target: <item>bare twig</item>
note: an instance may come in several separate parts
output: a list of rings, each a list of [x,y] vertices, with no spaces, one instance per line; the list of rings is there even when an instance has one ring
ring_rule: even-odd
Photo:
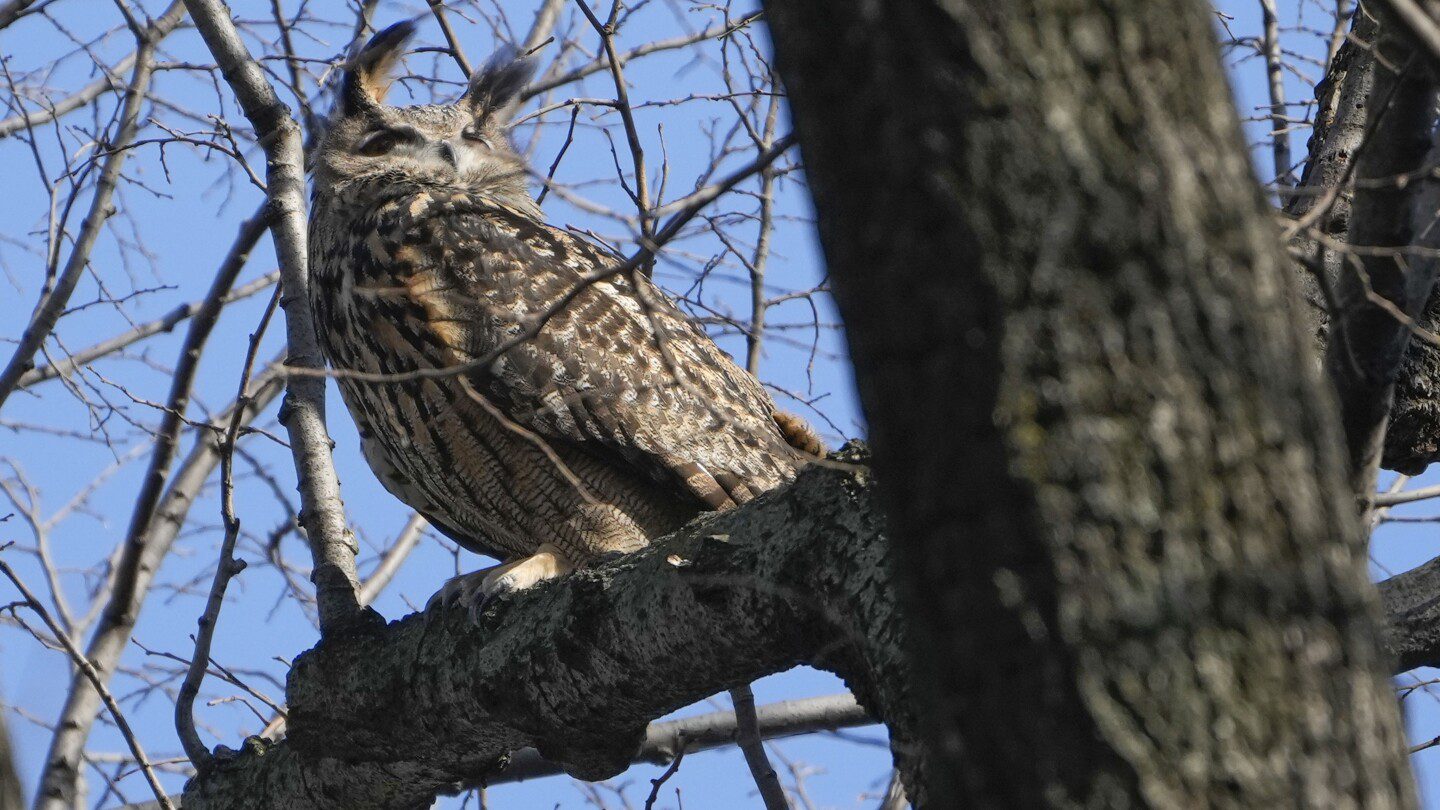
[[[444,8],[444,0],[427,0],[432,13],[446,41],[450,54],[466,78],[472,75],[473,70],[450,24]]]
[[[177,469],[142,535],[123,546],[108,587],[108,596],[96,600],[104,605],[100,623],[86,648],[86,656],[102,679],[107,679],[116,669],[158,569],[184,524],[189,510],[219,459],[219,438],[207,432]],[[57,722],[42,775],[38,807],[47,810],[69,810],[79,777],[79,762],[95,716],[97,695],[78,674],[72,683]],[[283,386],[276,361],[255,382],[247,404],[237,403],[231,407],[243,410],[247,423],[274,400]],[[221,418],[229,418],[229,410]]]
[[[126,86],[119,76],[133,68],[140,51],[125,56],[108,69],[100,67],[104,75],[87,84],[68,97],[52,104],[47,102],[43,108],[31,111],[23,111],[4,119],[0,119],[0,139],[54,120],[88,105],[104,94]],[[146,37],[152,44],[156,44],[177,28],[185,17],[183,0],[173,0],[172,4],[145,29]]]
[[[677,753],[674,759],[660,776],[651,780],[651,788],[644,805],[645,810],[652,810],[658,798],[659,791],[663,786],[678,770],[682,762],[685,752],[683,744],[681,748]]]
[[[210,659],[211,646],[228,583],[245,568],[245,563],[233,556],[241,522],[235,512],[233,464],[236,443],[240,433],[251,375],[260,344],[276,308],[283,286],[277,286],[255,332],[251,335],[236,394],[236,405],[221,445],[221,505],[224,533],[218,562],[203,614],[199,619],[193,655],[176,698],[175,717],[176,728],[187,756],[197,769],[202,770],[212,765],[213,758],[200,740],[194,724],[193,705]]]
[[[537,48],[550,37],[558,21],[560,12],[564,7],[566,0],[545,0],[537,11],[531,27],[519,48],[520,54],[527,54]]]
[[[123,147],[133,140],[139,128],[140,111],[152,76],[155,45],[147,30],[135,29],[138,46],[133,73],[125,93],[115,137],[106,147],[108,152],[93,194],[89,211],[83,221],[63,271],[43,292],[10,360],[0,372],[0,409],[18,386],[21,378],[32,366],[34,356],[54,328],[83,274],[102,228],[113,212],[111,201],[129,151]],[[181,13],[173,6],[169,13],[177,16]]]
[[[745,28],[763,16],[762,11],[755,11],[736,20],[707,28],[694,34],[646,43],[618,54],[618,61],[625,65],[637,58],[659,52],[681,49],[707,40],[723,38]],[[608,61],[597,59],[561,74],[539,80],[531,84],[522,94],[523,99],[528,99],[579,80],[608,68]]]
[[[602,23],[595,15],[584,0],[576,0],[577,5],[600,37],[616,91],[615,108],[620,114],[632,159],[634,175],[633,199],[636,207],[642,244],[654,241],[654,213],[651,208],[644,149],[639,137],[630,101],[622,63],[614,45],[615,23],[618,2],[609,20]],[[643,271],[650,276],[653,262],[648,258],[642,265]]]
[[[401,565],[418,543],[428,525],[427,521],[417,513],[413,513],[376,568],[360,587],[358,594],[359,601],[362,606],[371,604],[390,582],[398,571]]]
[[[148,757],[113,696],[90,661],[84,656],[69,636],[53,619],[43,605],[28,589],[8,564],[0,559],[0,570],[20,593],[29,608],[37,614],[57,640],[61,643],[77,668],[83,673],[97,693],[125,740],[161,807],[167,810],[173,810],[173,806],[161,786]]]
[[[99,359],[121,351],[130,346],[152,336],[170,331],[181,322],[206,312],[207,298],[177,306],[160,318],[141,324],[126,332],[74,353],[63,360],[33,369],[21,378],[20,387],[24,388],[69,374]],[[220,299],[220,304],[224,305],[250,297],[274,285],[279,279],[278,271],[264,275],[233,290]]]

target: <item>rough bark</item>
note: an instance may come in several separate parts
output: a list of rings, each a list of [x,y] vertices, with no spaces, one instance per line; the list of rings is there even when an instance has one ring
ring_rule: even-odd
[[[1212,36],[1210,7],[1197,0],[834,3],[823,0],[771,0],[766,6],[819,219],[822,244],[846,326],[892,537],[901,602],[909,611],[932,806],[1414,806],[1415,797],[1377,637],[1377,616],[1331,400],[1311,364],[1294,362],[1311,350],[1290,303],[1295,292],[1250,164]]]
[[[1336,248],[1349,242],[1350,212],[1353,188],[1347,181],[1352,170],[1352,158],[1363,140],[1373,83],[1375,62],[1372,50],[1378,31],[1378,20],[1363,6],[1357,6],[1349,35],[1338,50],[1325,76],[1316,87],[1317,110],[1307,148],[1308,153],[1300,184],[1282,206],[1285,213],[1298,220],[1307,219],[1321,233],[1338,243],[1328,245],[1303,232],[1296,237],[1296,247],[1308,262],[1297,264],[1304,311],[1318,346],[1317,356],[1322,356],[1328,339],[1329,305],[1335,279],[1339,277],[1344,253]],[[1315,210],[1323,205],[1323,213]]]
[[[1382,86],[1377,91],[1375,49],[1385,49],[1392,68],[1407,60],[1395,51],[1406,49],[1383,31],[1380,20],[1369,6],[1358,6],[1352,29],[1315,93],[1320,104],[1309,144],[1305,173],[1297,193],[1284,206],[1285,213],[1308,224],[1330,241],[1326,244],[1307,233],[1296,235],[1295,248],[1309,260],[1298,265],[1304,307],[1321,356],[1327,352],[1334,290],[1345,274],[1346,247],[1357,242],[1351,231],[1355,176],[1384,176],[1378,166],[1367,172],[1354,163],[1364,153],[1395,163],[1393,174],[1419,168],[1401,165],[1401,158],[1413,161],[1420,146],[1416,135],[1428,128],[1428,122],[1413,117],[1417,112],[1422,118],[1429,106],[1414,101],[1415,76],[1401,94],[1412,98],[1394,103],[1409,120],[1366,135],[1371,111],[1396,86],[1394,70],[1382,70]],[[1416,475],[1440,456],[1440,348],[1421,340],[1410,340],[1394,376],[1393,391],[1383,443],[1381,467]],[[1432,291],[1419,313],[1414,301],[1401,308],[1416,316],[1419,326],[1435,333],[1440,322],[1440,298]],[[1412,213],[1404,204],[1377,212],[1402,217]],[[1384,230],[1372,228],[1364,238],[1371,241]],[[1404,196],[1406,188],[1392,189],[1392,196]]]
[[[1355,181],[1348,238],[1352,250],[1343,257],[1334,286],[1334,301],[1326,359],[1327,371],[1336,391],[1348,455],[1352,491],[1367,499],[1375,488],[1397,378],[1412,331],[1406,319],[1418,316],[1432,290],[1436,264],[1428,259],[1406,255],[1404,250],[1418,241],[1412,212],[1418,193],[1428,183],[1397,180],[1418,171],[1426,160],[1435,108],[1436,84],[1433,74],[1405,37],[1397,36],[1398,22],[1387,16],[1384,29],[1372,46],[1376,55],[1364,137],[1353,156]]]
[[[870,712],[888,724],[899,766],[921,781],[905,674],[904,624],[895,612],[880,517],[872,505],[869,473],[813,466],[796,483],[733,512],[703,517],[641,553],[506,598],[473,625],[463,610],[440,610],[334,636],[296,660],[287,684],[289,737],[274,745],[255,738],[189,783],[182,802],[186,808],[426,808],[437,793],[497,771],[507,753],[529,745],[579,778],[600,779],[621,772],[641,748],[647,721],[724,689],[804,662],[840,673]]]

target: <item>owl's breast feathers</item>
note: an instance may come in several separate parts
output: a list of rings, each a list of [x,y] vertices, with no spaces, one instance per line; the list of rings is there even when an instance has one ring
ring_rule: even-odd
[[[791,478],[801,461],[764,390],[641,273],[624,273],[592,278],[621,260],[580,237],[466,193],[415,191],[396,194],[351,216],[327,216],[336,231],[316,230],[329,246],[315,245],[317,315],[322,324],[341,313],[318,310],[368,302],[375,336],[397,329],[396,346],[410,352],[410,360],[381,364],[390,371],[457,366],[490,357],[485,365],[439,379],[437,384],[462,390],[516,429],[559,449],[566,447],[655,481],[683,500],[714,509],[739,504]],[[547,318],[537,335],[522,337],[538,318]],[[344,351],[331,349],[332,362],[342,366]]]

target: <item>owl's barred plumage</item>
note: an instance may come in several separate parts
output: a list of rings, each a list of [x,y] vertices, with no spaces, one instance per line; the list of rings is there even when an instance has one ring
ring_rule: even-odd
[[[524,165],[505,140],[505,126],[528,71],[503,58],[482,69],[457,105],[401,108],[383,106],[383,76],[409,32],[396,27],[379,34],[356,59],[318,161],[310,238],[312,302],[324,350],[335,369],[391,374],[460,367],[508,347],[490,363],[450,374],[376,382],[340,376],[341,393],[360,430],[366,458],[387,488],[464,547],[503,559],[525,558],[548,546],[574,565],[642,547],[704,509],[729,508],[789,480],[816,442],[802,422],[778,412],[763,388],[643,275],[633,271],[592,278],[623,259],[571,232],[546,225],[524,188]],[[548,315],[539,333],[524,337],[526,328]]]

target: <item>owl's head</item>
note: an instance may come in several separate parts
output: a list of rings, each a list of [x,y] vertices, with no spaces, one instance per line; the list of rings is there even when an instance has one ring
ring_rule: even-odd
[[[503,50],[473,74],[463,95],[451,104],[396,107],[384,103],[394,70],[415,27],[412,22],[401,22],[378,33],[349,61],[343,76],[339,100],[318,149],[314,175],[316,194],[343,193],[346,186],[365,181],[408,182],[481,194],[512,206],[532,209],[536,206],[526,190],[526,165],[509,141],[508,126],[534,68],[532,62]]]

